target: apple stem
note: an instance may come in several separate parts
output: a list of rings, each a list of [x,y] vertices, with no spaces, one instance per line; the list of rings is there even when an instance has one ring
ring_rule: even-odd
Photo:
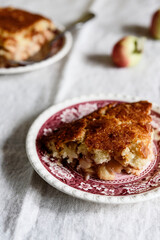
[[[135,45],[135,48],[133,52],[134,53],[142,53],[144,45],[145,38],[141,38],[137,39],[134,43]]]

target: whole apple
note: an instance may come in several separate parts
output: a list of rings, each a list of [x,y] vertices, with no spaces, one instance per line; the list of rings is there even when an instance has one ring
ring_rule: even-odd
[[[140,38],[133,36],[126,36],[117,42],[114,46],[112,52],[112,59],[115,64],[120,67],[130,67],[136,65],[140,61],[143,52],[144,38]]]
[[[150,27],[150,31],[153,38],[158,39],[160,39],[160,9],[158,10],[153,14],[151,23]]]

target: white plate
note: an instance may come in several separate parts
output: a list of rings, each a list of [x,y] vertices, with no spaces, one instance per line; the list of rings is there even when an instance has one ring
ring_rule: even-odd
[[[148,174],[145,180],[144,174],[140,177],[131,177],[132,180],[128,179],[126,184],[126,180],[117,180],[120,185],[119,190],[124,183],[124,193],[122,192],[118,195],[113,195],[114,190],[110,188],[113,187],[117,190],[117,185],[112,185],[115,184],[111,181],[106,182],[106,181],[99,182],[93,179],[91,184],[85,181],[80,175],[77,177],[77,173],[68,171],[68,168],[62,167],[63,169],[58,172],[58,177],[52,174],[54,169],[47,169],[45,165],[41,161],[37,151],[36,144],[36,140],[40,129],[44,130],[42,126],[50,121],[57,121],[55,120],[50,120],[51,115],[53,119],[59,119],[59,116],[63,119],[70,117],[69,121],[78,113],[75,111],[83,112],[87,115],[87,108],[91,106],[93,112],[96,106],[95,102],[97,102],[97,108],[99,103],[105,101],[110,100],[115,100],[131,102],[138,101],[141,99],[133,97],[118,95],[104,95],[84,97],[79,97],[51,107],[45,111],[35,120],[30,129],[27,136],[26,143],[26,147],[27,155],[31,164],[37,173],[47,182],[52,186],[65,193],[78,198],[94,202],[103,203],[110,203],[114,204],[131,203],[151,199],[155,197],[160,196],[160,163],[159,156],[149,169],[145,172],[150,175],[150,179],[148,179]],[[153,109],[157,115],[157,119],[160,126],[160,109],[157,105],[153,105]],[[158,175],[152,175],[153,169],[156,169]],[[80,184],[75,186],[71,183],[77,182],[77,178]],[[57,166],[55,162],[48,166],[54,165],[56,169],[60,166]],[[135,186],[137,186],[137,191],[135,194]],[[92,193],[92,187],[96,188]],[[65,169],[66,174],[62,175]],[[103,186],[104,189],[98,190]],[[75,108],[73,105],[79,106]],[[58,117],[53,118],[53,116],[58,116]],[[48,131],[50,129],[44,128]],[[108,185],[104,185],[109,183],[109,188]],[[55,115],[60,113],[61,115]],[[152,186],[149,189],[148,186]],[[108,191],[110,191],[108,195]]]
[[[72,36],[70,32],[66,32],[64,36],[65,37],[65,41],[63,46],[56,54],[49,58],[40,62],[32,64],[32,65],[25,66],[21,66],[8,68],[0,68],[0,74],[14,74],[27,72],[32,71],[43,68],[44,67],[48,66],[58,61],[64,57],[69,51],[71,49],[72,43]],[[65,28],[65,27],[57,23],[56,22],[56,26],[59,30],[63,31]]]

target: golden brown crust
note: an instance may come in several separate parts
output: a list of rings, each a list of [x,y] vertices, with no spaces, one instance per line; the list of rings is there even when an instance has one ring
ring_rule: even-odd
[[[152,128],[150,124],[152,118],[148,115],[152,106],[150,102],[144,101],[134,103],[110,104],[90,114],[79,120],[66,124],[62,127],[55,131],[52,137],[47,141],[54,141],[57,149],[68,142],[76,141],[85,143],[88,149],[98,149],[100,150],[109,151],[112,156],[112,152],[115,158],[116,152],[119,159],[119,153],[128,146],[133,143],[139,141],[145,141],[145,144],[141,143],[141,150],[139,154],[143,157],[147,157],[148,151],[148,145],[151,139],[151,134]]]
[[[56,144],[57,149],[63,146],[63,144],[68,143],[66,142],[77,141],[81,141],[84,136],[85,133],[86,121],[85,119],[81,119],[81,120],[70,123],[64,124],[62,128],[60,128],[56,131],[54,133],[47,141],[55,141],[55,146]]]
[[[20,9],[16,9],[11,7],[8,7],[4,8],[0,8],[0,30],[4,30],[10,33],[15,33],[24,29],[32,25],[38,21],[43,20],[49,21],[50,23],[50,20],[40,15],[31,13]]]
[[[101,117],[101,119],[94,121],[93,122],[88,124],[86,133],[86,137],[84,141],[88,148],[93,149],[97,149],[114,152],[120,152],[134,141],[145,139],[149,137],[148,133],[150,132],[144,127],[144,126],[137,123],[129,124],[118,124],[118,121],[115,119],[106,119],[105,117]]]
[[[130,121],[133,122],[137,122],[142,124],[146,124],[146,123],[151,121],[151,117],[148,115],[151,109],[152,105],[152,104],[146,101],[139,101],[141,102],[129,103],[123,103],[115,105],[116,104],[110,104],[107,106],[99,110],[101,113],[103,109],[103,114],[109,119],[115,119],[115,118],[120,121],[129,123]]]

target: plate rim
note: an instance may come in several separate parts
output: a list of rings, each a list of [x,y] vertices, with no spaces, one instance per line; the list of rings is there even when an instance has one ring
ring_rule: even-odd
[[[70,50],[72,46],[73,42],[73,38],[71,32],[67,31],[64,35],[65,39],[65,42],[63,46],[56,54],[49,58],[45,60],[40,61],[42,62],[35,63],[31,65],[25,66],[14,67],[8,68],[0,68],[0,75],[5,75],[16,74],[28,72],[37,70],[48,66],[54,63],[55,63],[60,60],[65,56],[67,55],[67,54]],[[59,30],[63,31],[65,28],[65,26],[55,21],[54,20],[55,25]]]
[[[34,121],[29,129],[26,139],[26,150],[27,156],[32,166],[37,173],[49,184],[60,191],[77,198],[97,203],[114,204],[134,203],[148,200],[160,196],[160,187],[150,190],[144,193],[122,196],[107,196],[90,193],[84,192],[84,191],[73,188],[62,182],[49,173],[48,171],[40,161],[36,149],[36,142],[37,135],[40,129],[45,122],[54,114],[62,109],[78,103],[82,103],[87,101],[102,100],[122,100],[130,102],[135,101],[139,101],[143,99],[139,97],[133,97],[128,95],[116,94],[101,94],[97,95],[84,96],[73,98],[57,104],[53,105],[41,113]],[[152,103],[152,109],[159,113],[160,113],[160,107],[156,104]]]

